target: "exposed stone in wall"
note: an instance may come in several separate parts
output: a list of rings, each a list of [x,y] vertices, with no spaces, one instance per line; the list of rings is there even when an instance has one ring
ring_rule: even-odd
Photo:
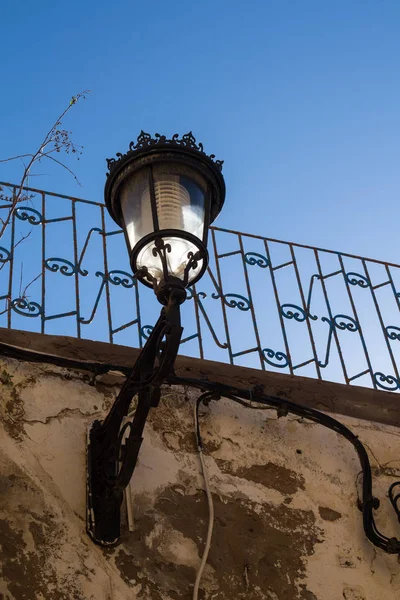
[[[102,418],[117,392],[119,378],[102,377],[95,381],[88,375],[56,367],[2,360],[0,366],[0,600],[169,600],[190,599],[205,540],[208,519],[207,504],[195,443],[193,419],[193,392],[165,387],[160,406],[151,413],[137,467],[131,485],[135,531],[129,533],[125,520],[121,545],[106,551],[92,544],[85,532],[85,451],[87,426],[94,418]],[[273,410],[247,410],[224,399],[201,408],[200,420],[215,507],[215,528],[200,598],[210,600],[257,599],[278,600],[396,600],[400,599],[400,566],[396,557],[383,554],[365,539],[357,499],[356,481],[360,468],[353,447],[333,432],[293,417],[278,420]],[[385,497],[389,486],[400,472],[400,431],[393,427],[342,417],[342,421],[352,428],[367,446],[374,469],[375,493],[383,503],[377,514],[378,525],[388,536],[400,535],[398,523]]]

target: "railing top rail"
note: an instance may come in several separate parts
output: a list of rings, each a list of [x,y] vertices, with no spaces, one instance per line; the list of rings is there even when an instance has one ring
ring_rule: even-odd
[[[269,242],[282,244],[311,250],[315,250],[319,252],[323,252],[339,256],[361,260],[394,267],[400,267],[400,264],[385,261],[362,256],[340,251],[294,242],[290,242],[280,239],[267,237],[235,230],[231,230],[214,226],[210,226],[217,231],[228,233]]]
[[[40,189],[29,187],[24,186],[23,188],[24,190],[42,195],[53,197],[66,199],[75,202],[80,202],[93,205],[105,207],[105,203],[97,202],[77,197],[67,195],[59,193],[52,192]],[[0,186],[5,186],[15,188],[20,188],[19,184],[8,183],[10,182],[4,182],[0,181]]]
[[[324,248],[296,242],[283,240],[229,229],[216,226],[211,226],[211,229],[224,233],[228,233],[269,242],[282,244],[305,249],[314,250],[344,257],[362,260],[366,260],[373,263],[395,267],[400,267],[400,264],[385,261],[377,259],[358,255],[346,252]],[[47,196],[66,199],[75,202],[80,202],[101,207],[105,207],[104,202],[98,202],[72,196],[24,186],[24,190],[31,192]],[[21,187],[17,184],[0,181],[0,186],[6,186],[16,188]]]

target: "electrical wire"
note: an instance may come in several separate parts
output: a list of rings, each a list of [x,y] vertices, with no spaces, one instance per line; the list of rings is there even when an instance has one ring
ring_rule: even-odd
[[[19,360],[26,360],[34,363],[39,362],[69,368],[89,371],[97,375],[103,374],[109,371],[119,371],[126,375],[131,369],[129,367],[94,361],[79,360],[30,349],[16,345],[0,342],[0,354],[7,357]]]
[[[198,600],[199,588],[211,545],[214,521],[214,509],[212,496],[209,481],[208,474],[203,452],[203,447],[199,423],[199,404],[208,397],[212,396],[212,393],[205,393],[200,396],[195,403],[194,412],[195,431],[196,435],[198,453],[200,459],[207,497],[208,501],[209,517],[206,542],[200,566],[198,570],[194,586],[192,600]]]

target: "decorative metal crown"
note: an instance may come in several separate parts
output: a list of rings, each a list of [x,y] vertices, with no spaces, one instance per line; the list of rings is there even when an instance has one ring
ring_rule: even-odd
[[[149,134],[142,130],[137,138],[136,143],[130,142],[129,147],[129,151],[124,155],[120,153],[116,153],[116,158],[106,159],[107,165],[110,172],[118,162],[126,156],[145,149],[160,146],[168,146],[195,150],[203,154],[214,163],[219,170],[222,170],[223,160],[215,160],[215,154],[208,155],[204,152],[202,143],[196,143],[196,140],[191,131],[185,134],[180,139],[179,134],[174,134],[170,140],[166,136],[155,133],[154,138]]]

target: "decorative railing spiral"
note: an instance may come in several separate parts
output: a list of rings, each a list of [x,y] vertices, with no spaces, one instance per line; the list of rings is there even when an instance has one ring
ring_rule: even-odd
[[[210,233],[209,248],[211,260],[208,271],[198,285],[189,288],[187,301],[182,310],[184,332],[180,348],[181,353],[207,359],[293,374],[396,392],[400,391],[400,266],[358,256],[212,227]],[[12,212],[9,225],[0,241],[0,327],[60,334],[142,347],[151,332],[159,307],[153,294],[133,278],[129,268],[123,235],[110,220],[103,204],[26,187],[22,200]],[[5,222],[17,189],[13,184],[2,183],[0,194],[0,216]]]

